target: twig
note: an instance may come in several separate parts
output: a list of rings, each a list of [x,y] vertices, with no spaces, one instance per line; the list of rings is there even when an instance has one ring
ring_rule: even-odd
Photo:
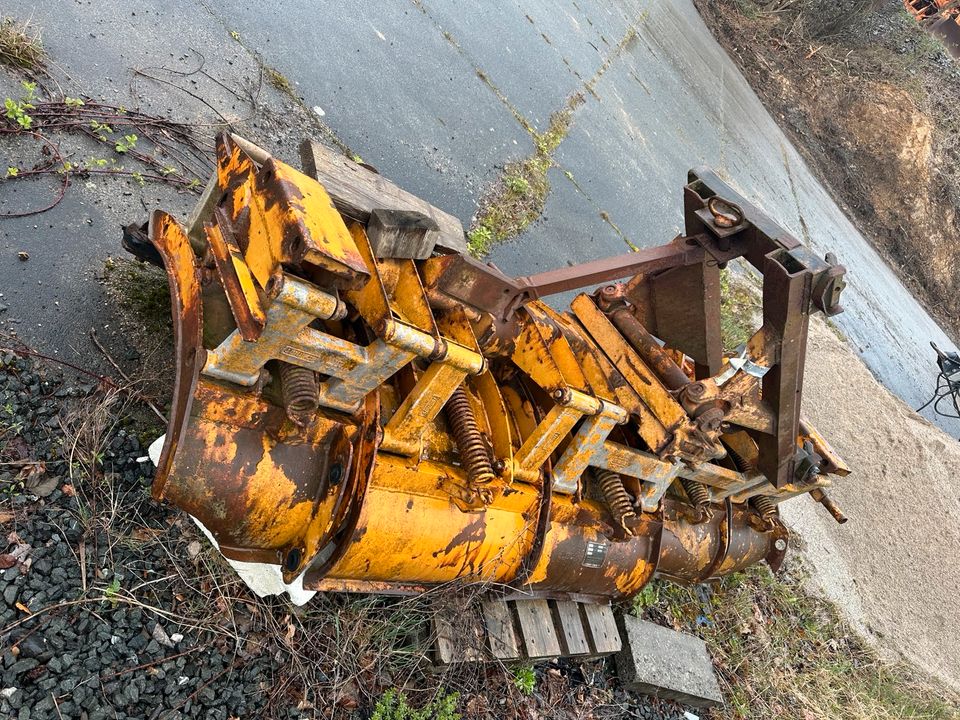
[[[90,336],[93,342],[107,360],[117,371],[126,382],[132,387],[133,383],[120,367],[113,359],[98,339],[95,328],[90,328]],[[151,408],[151,409],[165,425],[167,423],[167,419],[152,402],[152,401],[140,392],[131,391]]]
[[[0,213],[0,218],[21,218],[43,213],[55,207],[60,203],[64,196],[69,182],[68,174],[64,172],[56,197],[47,205],[41,208],[21,212],[9,213]],[[47,138],[38,132],[32,132],[25,133],[44,142],[51,150],[54,164],[61,163],[63,159],[58,147]],[[8,129],[0,129],[0,134],[19,134],[20,131]]]
[[[78,549],[81,574],[82,588],[83,593],[86,594],[87,590],[86,554],[85,540],[81,538]]]
[[[151,667],[198,651],[205,648],[197,646],[175,654],[167,656],[133,667],[125,669],[109,675],[100,677],[100,681],[108,681],[120,676],[133,672]]]
[[[57,713],[57,716],[62,720],[64,719],[60,711],[59,706],[57,699],[51,691],[50,695]]]
[[[100,382],[118,391],[122,389],[110,378],[104,375],[99,375],[61,359],[45,355],[28,349],[24,347],[20,348],[14,348],[0,347],[0,352],[9,352],[21,357],[33,357],[65,366],[75,371],[96,379]]]
[[[215,107],[200,96],[195,93],[172,82],[147,73],[140,69],[134,68],[132,72],[137,75],[162,83],[181,91],[197,100],[214,112],[222,121],[223,125],[229,128],[233,128],[233,123],[229,120]]]

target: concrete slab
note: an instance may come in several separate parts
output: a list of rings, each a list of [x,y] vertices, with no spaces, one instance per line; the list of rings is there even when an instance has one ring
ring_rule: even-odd
[[[617,674],[626,689],[680,702],[695,707],[705,708],[724,704],[714,671],[712,660],[704,642],[698,638],[629,616],[620,616],[619,621],[624,648],[616,655]]]
[[[429,0],[420,4],[442,32],[449,33],[475,67],[483,71],[516,109],[539,131],[546,129],[551,114],[556,111],[598,71],[642,13],[643,1],[615,2],[608,0],[512,0],[498,4],[433,2]]]
[[[460,3],[426,2],[423,6],[440,31],[456,42],[472,65],[483,72],[527,121],[539,131],[546,129],[550,115],[564,104],[568,96],[578,88],[580,81],[545,33],[537,28],[531,12],[537,10],[515,0],[502,3]],[[585,63],[583,71],[589,75],[602,61],[601,51],[593,51],[590,66]],[[490,42],[491,37],[497,37],[497,43]]]
[[[313,0],[284,0],[273,4],[266,14],[262,3],[245,0],[229,0],[207,5],[225,27],[232,29],[269,64],[287,77],[308,105],[323,108],[325,120],[352,150],[400,186],[468,224],[482,192],[503,164],[532,152],[532,141],[510,112],[479,79],[472,64],[443,35],[423,9],[416,4],[377,0],[356,5],[350,3],[326,4],[321,11]]]

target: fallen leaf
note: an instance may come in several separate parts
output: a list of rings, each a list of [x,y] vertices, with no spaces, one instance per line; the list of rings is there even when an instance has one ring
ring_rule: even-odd
[[[163,531],[149,528],[139,527],[133,530],[132,536],[134,539],[143,542],[155,539],[157,537],[163,534]]]
[[[33,614],[31,610],[27,606],[20,602],[15,603],[16,608],[29,615]]]
[[[25,482],[25,486],[31,493],[41,497],[47,497],[59,486],[59,480],[55,477],[50,477],[43,479],[46,469],[34,467],[27,474],[27,478]]]
[[[8,569],[16,565],[18,561],[12,555],[8,554],[0,554],[0,570]]]
[[[354,709],[359,706],[358,694],[358,690],[356,686],[352,681],[348,681],[341,690],[336,700],[336,704],[346,709]]]
[[[12,457],[13,461],[23,461],[29,459],[30,455],[30,450],[29,446],[21,436],[16,436],[8,441],[5,448],[5,452]]]
[[[191,560],[196,558],[200,553],[202,549],[201,545],[198,541],[194,540],[189,543],[187,547],[187,554]]]
[[[68,497],[75,497],[77,493],[76,494],[76,490],[72,484],[64,484],[61,488],[61,492]]]

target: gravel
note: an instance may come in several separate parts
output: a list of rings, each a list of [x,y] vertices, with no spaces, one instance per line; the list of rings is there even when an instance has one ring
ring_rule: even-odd
[[[157,623],[157,614],[124,601],[137,584],[154,581],[149,593],[136,592],[137,601],[177,613],[179,584],[165,579],[172,572],[167,549],[177,543],[181,529],[173,512],[148,499],[151,468],[135,461],[146,452],[134,429],[115,425],[104,442],[101,483],[113,489],[118,512],[106,528],[108,492],[80,485],[91,482],[71,475],[62,446],[72,438],[63,430],[76,406],[96,407],[104,394],[93,379],[71,383],[58,376],[42,374],[29,361],[10,355],[0,358],[0,461],[42,462],[46,472],[35,484],[16,466],[0,465],[0,514],[3,518],[1,543],[30,546],[25,561],[1,573],[0,647],[4,648],[0,670],[0,717],[37,720],[51,718],[107,719],[264,717],[270,695],[267,691],[249,692],[241,678],[255,674],[258,689],[272,687],[278,664],[266,653],[249,657],[167,618]],[[85,552],[87,593],[79,558],[81,542]],[[165,535],[164,542],[132,540]],[[54,487],[42,498],[34,489],[46,491],[52,479]]]
[[[153,466],[138,461],[161,429],[131,418],[131,406],[118,400],[104,411],[105,387],[91,377],[67,378],[38,361],[0,352],[0,554],[21,558],[0,573],[0,718],[23,720],[157,720],[255,718],[370,718],[377,696],[394,682],[388,672],[372,680],[344,678],[349,661],[330,652],[338,644],[330,625],[351,600],[319,596],[305,612],[277,599],[258,600],[247,592],[181,513],[149,498]],[[537,666],[537,690],[523,697],[513,685],[509,669],[481,669],[475,695],[463,690],[458,704],[463,717],[567,717],[565,708],[592,709],[591,717],[686,720],[683,707],[634,695],[617,686],[609,661],[561,661]],[[421,667],[403,682],[407,689],[436,687],[436,675]],[[335,687],[359,687],[358,702],[333,704]],[[298,645],[282,637],[293,616],[298,619]],[[312,673],[308,681],[296,675],[305,665]],[[97,453],[93,473],[89,457]]]

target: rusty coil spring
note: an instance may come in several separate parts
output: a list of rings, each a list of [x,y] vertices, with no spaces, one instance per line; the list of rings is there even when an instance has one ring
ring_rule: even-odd
[[[597,469],[596,476],[602,495],[612,514],[620,526],[629,533],[637,518],[630,496],[627,492],[619,475],[606,469]]]
[[[725,446],[728,456],[733,462],[737,470],[742,473],[747,472],[751,472],[755,470],[754,464],[749,461],[742,455],[728,445]]]
[[[279,362],[279,368],[284,404],[288,417],[296,423],[302,425],[308,419],[308,415],[315,412],[319,406],[319,397],[317,376],[313,370],[283,362]]]
[[[763,519],[769,520],[775,517],[777,512],[776,504],[767,496],[756,496],[750,499],[750,503]]]
[[[492,462],[485,443],[482,437],[466,391],[461,385],[454,392],[445,406],[446,415],[460,455],[462,465],[466,471],[470,482],[476,484],[487,484],[494,480],[496,476],[493,470]]]
[[[710,502],[710,497],[709,493],[703,484],[686,478],[681,478],[681,483],[692,505],[699,507],[707,506]]]

